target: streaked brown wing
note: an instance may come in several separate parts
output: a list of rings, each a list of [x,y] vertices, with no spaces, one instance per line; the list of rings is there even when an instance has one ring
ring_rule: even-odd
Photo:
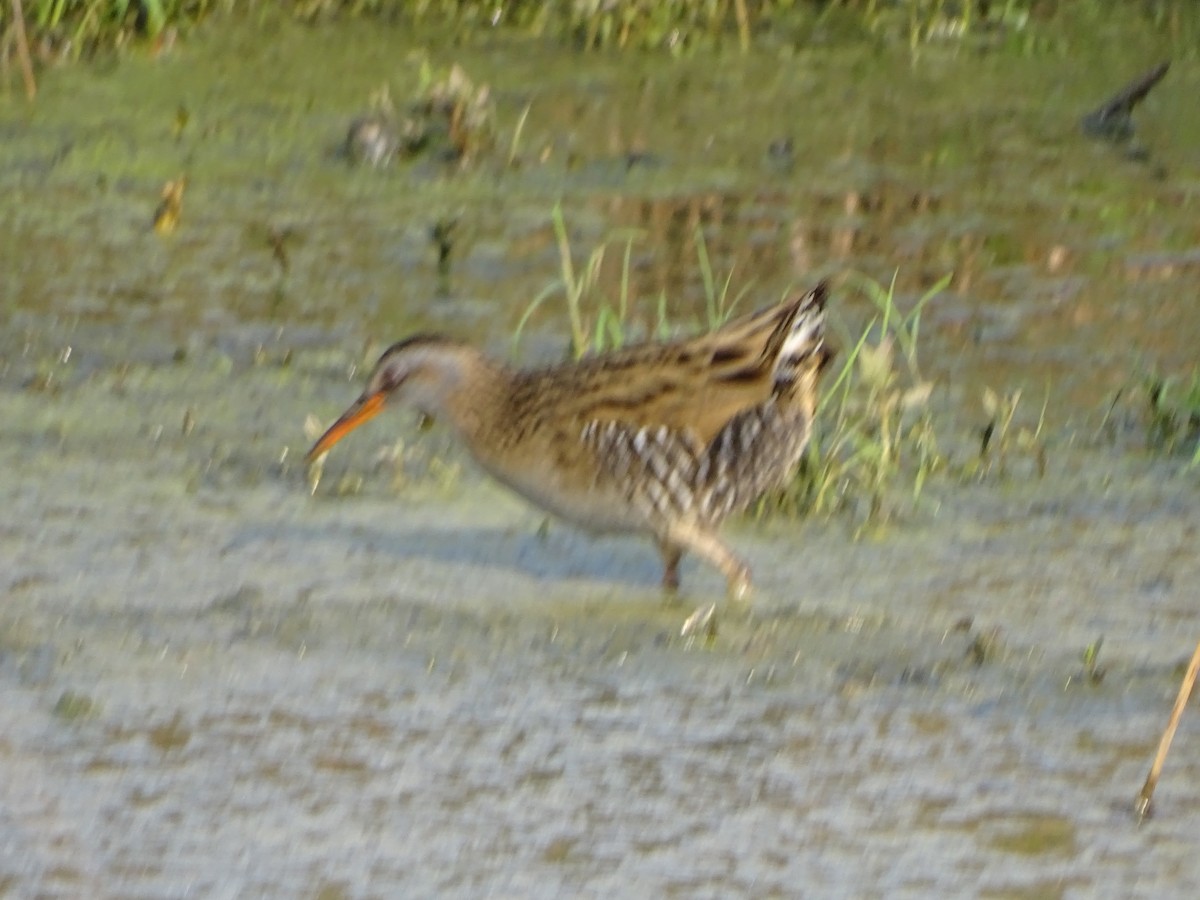
[[[771,394],[775,359],[804,295],[741,318],[708,335],[664,345],[641,345],[583,362],[587,384],[578,394],[579,404],[576,421],[618,421],[635,428],[665,426],[673,430],[687,430],[705,445],[738,413],[763,403]]]

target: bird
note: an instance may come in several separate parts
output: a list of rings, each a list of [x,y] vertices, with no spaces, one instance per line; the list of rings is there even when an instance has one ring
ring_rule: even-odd
[[[723,574],[730,598],[746,599],[751,587],[751,570],[717,535],[721,523],[791,477],[810,438],[819,397],[819,377],[835,355],[824,338],[828,285],[824,283],[698,336],[667,341],[649,341],[563,363],[523,370],[489,357],[470,344],[438,334],[417,334],[384,350],[360,395],[315,443],[305,457],[310,466],[350,432],[395,404],[408,404],[436,421],[445,421],[483,470],[536,506],[591,533],[643,534],[653,539],[663,560],[663,589],[678,591],[680,559],[690,551]]]

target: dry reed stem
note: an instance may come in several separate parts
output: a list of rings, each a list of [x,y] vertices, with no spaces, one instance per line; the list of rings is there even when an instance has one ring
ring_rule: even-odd
[[[1158,751],[1144,785],[1138,797],[1135,808],[1140,819],[1149,815],[1152,796],[1156,786],[1175,732],[1200,670],[1200,643],[1198,643],[1180,687],[1171,716],[1160,740]]]
[[[37,88],[32,66],[24,23],[23,9],[20,0],[11,0],[18,55],[27,97],[31,102],[36,96]]]

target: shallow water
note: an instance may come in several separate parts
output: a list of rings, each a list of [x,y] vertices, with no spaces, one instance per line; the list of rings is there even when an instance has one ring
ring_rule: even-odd
[[[1185,716],[1149,822],[1137,827],[1131,809],[1196,637],[1197,474],[1097,428],[1111,395],[1145,361],[1173,373],[1196,361],[1196,63],[1181,58],[1137,117],[1153,163],[1140,165],[1077,136],[1077,117],[1167,49],[1139,30],[1031,57],[828,47],[750,62],[581,59],[501,36],[451,57],[495,88],[502,133],[531,104],[516,170],[448,174],[433,164],[351,172],[329,152],[384,79],[403,97],[417,69],[401,35],[345,25],[317,34],[281,23],[268,32],[197,33],[171,57],[49,72],[36,108],[0,98],[4,327],[0,341],[0,694],[0,893],[29,896],[709,895],[1189,896],[1195,892],[1200,725]],[[692,242],[702,223],[715,270],[771,300],[790,284],[853,268],[898,284],[903,303],[953,269],[952,287],[928,307],[921,360],[963,445],[981,424],[979,389],[1049,391],[1046,478],[1025,465],[980,484],[935,480],[903,523],[855,541],[847,521],[742,523],[728,535],[756,570],[754,606],[722,608],[715,637],[681,638],[680,621],[722,588],[711,571],[686,566],[683,604],[663,603],[653,549],[635,541],[592,541],[553,525],[478,477],[439,429],[423,435],[402,415],[340,445],[314,498],[298,465],[310,413],[327,422],[351,397],[376,345],[420,326],[476,336],[502,353],[527,301],[558,273],[550,211],[559,196],[581,254],[618,226],[642,227],[633,280],[649,296],[666,286],[676,322],[699,320],[704,296]],[[178,233],[164,241],[148,227],[163,182],[184,170],[190,178]],[[544,358],[563,347],[561,316],[547,308],[521,353]],[[443,216],[459,220],[449,277],[439,279],[428,228]],[[867,303],[843,284],[837,309],[849,334],[867,321]],[[794,140],[791,167],[777,167],[765,149],[783,135]],[[291,228],[284,272],[265,236]],[[1084,650],[1102,637],[1099,677],[1085,670]],[[171,124],[181,103],[190,119],[178,141]],[[626,171],[627,151],[655,154]]]

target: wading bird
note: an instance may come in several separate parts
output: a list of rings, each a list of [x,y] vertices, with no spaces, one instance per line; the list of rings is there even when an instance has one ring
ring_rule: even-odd
[[[590,532],[642,533],[655,539],[664,563],[663,586],[673,592],[678,586],[681,554],[691,550],[725,575],[730,596],[742,599],[750,587],[750,570],[717,538],[718,525],[791,476],[809,438],[818,397],[818,378],[833,356],[824,339],[826,284],[731,322],[710,334],[672,342],[648,342],[573,362],[532,370],[515,370],[468,345],[442,336],[417,335],[392,346],[381,355],[362,394],[313,446],[306,457],[310,464],[350,432],[394,403],[407,403],[435,419],[447,421],[482,468],[532,503]]]

